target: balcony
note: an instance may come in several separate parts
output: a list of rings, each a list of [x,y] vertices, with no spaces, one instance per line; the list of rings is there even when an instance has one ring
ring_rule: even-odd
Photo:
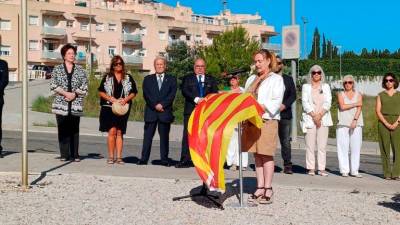
[[[42,55],[42,57],[41,57],[44,62],[61,62],[63,61],[61,55],[61,53],[60,52],[45,50],[43,50]]]
[[[43,38],[60,39],[64,39],[66,37],[66,33],[65,29],[61,28],[53,27],[46,27],[46,26],[42,28],[42,32],[41,34]]]
[[[142,35],[140,34],[135,34],[123,33],[121,38],[124,45],[125,44],[136,45],[140,45],[142,41]]]
[[[171,38],[168,42],[168,45],[173,45],[186,44],[186,41],[178,39],[172,39],[171,41]]]
[[[125,63],[126,64],[142,64],[143,62],[143,58],[139,56],[135,55],[125,55],[123,56],[122,56]]]
[[[261,43],[261,45],[262,49],[266,49],[273,52],[278,53],[280,53],[281,49],[281,45],[279,44],[262,43]]]

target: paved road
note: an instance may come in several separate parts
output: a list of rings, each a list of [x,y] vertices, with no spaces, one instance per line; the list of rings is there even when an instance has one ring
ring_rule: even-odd
[[[58,155],[58,149],[57,134],[49,133],[44,133],[30,132],[28,135],[28,151],[31,153],[48,153]],[[84,157],[96,158],[100,155],[107,156],[106,141],[106,137],[90,136],[81,135],[80,140],[80,154]],[[381,168],[380,157],[375,155],[361,155],[361,172],[367,173],[372,175],[381,176]],[[125,140],[124,153],[125,160],[128,162],[135,163],[140,155],[142,143],[142,139],[126,138]],[[5,131],[3,134],[3,145],[6,152],[20,152],[21,146],[21,133],[14,131]],[[304,173],[305,157],[305,150],[294,150],[292,155],[295,166],[294,169],[296,173]],[[338,173],[338,164],[337,157],[335,152],[328,152],[327,157],[327,169],[334,173]],[[170,158],[174,160],[178,160],[180,156],[180,142],[172,141],[170,144]],[[155,160],[159,159],[159,141],[154,141],[152,152],[150,160]],[[276,158],[277,168],[277,172],[281,171],[282,165],[281,157],[278,150]],[[253,156],[250,157],[250,163],[254,163]],[[153,163],[157,164],[157,160]]]

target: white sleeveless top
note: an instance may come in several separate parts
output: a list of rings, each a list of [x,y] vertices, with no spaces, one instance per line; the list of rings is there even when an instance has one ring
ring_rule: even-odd
[[[357,108],[355,107],[350,109],[342,111],[339,108],[338,111],[338,126],[345,126],[349,127],[353,121],[356,113],[357,112]],[[355,93],[352,99],[350,99],[346,96],[344,92],[340,92],[341,95],[343,96],[344,104],[352,104],[357,103],[359,95],[359,92],[355,92]],[[361,112],[357,121],[357,126],[363,126],[363,117],[362,112]]]

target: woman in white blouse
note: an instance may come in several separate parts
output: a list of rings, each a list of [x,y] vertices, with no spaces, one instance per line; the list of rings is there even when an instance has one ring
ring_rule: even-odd
[[[325,170],[326,164],[326,149],[329,130],[329,126],[333,125],[330,112],[332,97],[330,87],[325,81],[325,75],[322,68],[318,64],[311,67],[309,74],[309,83],[302,85],[302,104],[303,108],[301,124],[302,129],[305,134],[306,154],[306,166],[309,175],[315,175],[315,150],[317,150],[318,166],[318,174],[322,176],[328,176],[328,174]]]
[[[337,144],[337,151],[340,171],[343,177],[348,177],[349,171],[351,176],[361,178],[362,176],[358,172],[360,160],[360,153],[362,141],[362,132],[363,120],[361,108],[362,108],[362,95],[355,90],[355,82],[352,75],[346,75],[343,79],[343,83],[344,91],[338,93],[338,100],[339,106],[338,113],[337,136],[336,134]],[[349,151],[350,153],[350,163],[349,160]]]
[[[257,182],[257,190],[250,196],[249,201],[264,204],[272,203],[273,190],[272,189],[272,182],[274,171],[274,155],[277,147],[278,135],[278,121],[280,118],[280,106],[282,102],[285,88],[282,76],[279,75],[273,72],[276,65],[276,59],[273,54],[266,50],[260,50],[254,54],[253,58],[256,72],[257,74],[249,77],[246,82],[245,91],[253,94],[257,101],[266,112],[262,115],[263,125],[261,129],[253,129],[249,136],[253,138],[244,149],[254,153]]]

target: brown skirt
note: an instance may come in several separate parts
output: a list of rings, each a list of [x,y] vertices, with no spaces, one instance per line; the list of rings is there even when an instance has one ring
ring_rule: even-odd
[[[242,144],[242,151],[251,152],[263,155],[274,156],[277,147],[278,137],[278,120],[265,120],[261,129],[258,128],[249,122],[244,122],[243,126],[241,142]]]

